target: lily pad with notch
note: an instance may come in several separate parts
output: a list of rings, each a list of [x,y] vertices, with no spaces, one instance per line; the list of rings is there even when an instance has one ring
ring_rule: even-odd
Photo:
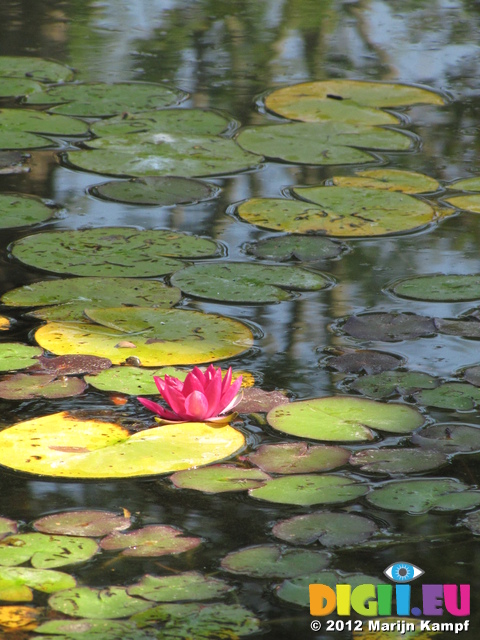
[[[263,259],[279,261],[296,260],[304,262],[315,262],[338,257],[346,249],[345,245],[323,237],[287,235],[288,236],[272,237],[265,239],[253,244],[248,245],[247,252]]]
[[[49,605],[53,610],[73,617],[82,618],[107,619],[123,618],[145,610],[152,606],[150,602],[142,599],[128,596],[126,587],[107,587],[103,589],[98,589],[87,587],[74,587],[50,596]]]
[[[54,534],[60,534],[87,537],[99,537],[107,535],[114,531],[125,530],[131,526],[131,518],[114,512],[90,509],[92,510],[79,510],[63,512],[48,515],[38,519],[33,522],[33,526],[35,530],[43,533]]]
[[[356,172],[353,176],[335,176],[328,180],[335,186],[354,187],[384,189],[412,194],[429,193],[437,191],[440,187],[438,181],[431,177],[417,172],[394,169],[373,169]]]
[[[56,136],[86,136],[88,132],[88,126],[85,122],[73,118],[36,111],[23,109],[0,109],[0,149],[31,149],[55,146],[55,143],[45,137]]]
[[[331,470],[344,465],[349,461],[350,453],[347,449],[340,447],[320,445],[311,445],[307,442],[291,442],[293,443],[270,444],[263,444],[255,451],[249,454],[246,459],[267,473],[286,474],[308,473]]]
[[[413,473],[422,473],[436,469],[446,464],[448,459],[441,451],[407,448],[390,448],[384,447],[377,449],[367,449],[356,452],[350,459],[351,464],[359,467],[361,472],[393,475]]]
[[[0,567],[0,599],[7,601],[32,601],[34,596],[32,589],[38,591],[46,593],[52,593],[74,587],[76,586],[76,580],[68,574],[58,571],[46,569],[40,569],[25,567]]]
[[[12,567],[20,565],[30,561],[33,567],[39,569],[49,569],[87,561],[97,553],[98,547],[97,543],[89,538],[61,535],[52,535],[40,533],[24,533],[11,535],[0,540],[0,566]]]
[[[179,554],[196,548],[201,544],[202,539],[198,537],[192,537],[184,536],[182,530],[176,527],[165,525],[147,525],[139,529],[125,533],[114,532],[103,538],[100,545],[103,550],[114,551],[121,550],[123,556],[136,557],[158,557],[166,555]]]
[[[421,404],[428,406],[459,411],[472,411],[476,406],[480,405],[480,389],[467,383],[457,382],[448,382],[439,386],[435,389],[422,391],[415,394],[416,400]]]
[[[327,358],[327,366],[343,373],[364,373],[372,375],[395,369],[404,364],[405,360],[399,356],[394,354],[374,350],[364,349],[349,351],[338,355]]]
[[[480,429],[478,425],[452,422],[440,423],[425,426],[412,436],[412,442],[426,449],[430,449],[440,451],[447,455],[451,455],[459,453],[475,453],[480,452]]]
[[[21,227],[44,222],[51,218],[54,214],[55,210],[43,203],[41,199],[31,196],[16,194],[0,194],[0,228],[6,228]]]
[[[0,77],[4,78],[9,77],[22,77],[34,79],[40,82],[49,83],[55,83],[66,82],[72,80],[74,75],[72,69],[58,62],[31,56],[0,56]]]
[[[33,346],[12,342],[4,342],[0,344],[0,371],[4,372],[27,368],[33,365],[37,362],[37,358],[43,354],[43,349]]]
[[[198,490],[207,493],[219,493],[237,491],[242,491],[262,486],[271,479],[270,476],[259,469],[239,467],[239,466],[223,464],[176,472],[169,478],[177,488]]]
[[[439,275],[434,275],[420,276],[399,281],[391,287],[391,291],[398,296],[404,298],[429,301],[430,302],[459,302],[480,299],[480,275],[476,274],[468,275]]]
[[[17,373],[6,376],[0,377],[0,398],[11,400],[18,400],[38,398],[47,398],[52,399],[70,397],[83,393],[87,386],[85,382],[81,379],[73,376],[57,378],[57,374],[40,373],[36,374],[28,373]]]
[[[438,331],[433,318],[409,313],[367,313],[351,316],[347,320],[342,326],[342,331],[356,338],[373,341],[395,342],[404,340],[415,339],[421,337],[429,337],[435,335]]]
[[[196,571],[190,571],[174,575],[160,576],[144,575],[138,583],[127,588],[127,594],[137,596],[153,602],[164,602],[210,600],[223,597],[233,590],[232,586],[222,580],[208,576]]]
[[[394,395],[399,395],[403,396],[410,395],[422,389],[434,389],[440,384],[440,380],[436,377],[423,372],[411,371],[386,371],[384,372],[360,377],[350,384],[350,389],[371,397],[379,399],[388,397]]]

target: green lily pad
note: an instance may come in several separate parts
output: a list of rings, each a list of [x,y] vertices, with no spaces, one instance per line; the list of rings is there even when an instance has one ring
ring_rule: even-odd
[[[350,513],[321,511],[298,516],[277,522],[271,530],[274,536],[292,544],[307,545],[317,542],[326,547],[331,548],[356,545],[364,542],[378,531],[377,525],[372,521],[362,516]]]
[[[73,79],[73,71],[68,67],[57,62],[36,57],[24,56],[0,56],[0,76],[4,78],[7,77],[26,77],[34,79],[40,82],[53,83],[67,82]]]
[[[12,533],[17,533],[18,527],[16,521],[4,517],[0,517],[0,540],[8,535]]]
[[[80,620],[50,620],[38,626],[35,630],[38,635],[34,637],[39,640],[120,640],[156,640],[158,636],[152,635],[150,631],[142,631],[132,622],[113,620],[99,620],[83,618]]]
[[[41,223],[51,218],[54,213],[53,209],[48,207],[38,198],[16,194],[0,194],[0,228],[7,228],[18,227]]]
[[[307,261],[318,261],[337,257],[342,253],[344,246],[327,238],[310,236],[283,236],[279,237],[271,237],[251,245],[247,246],[247,251],[257,257],[269,260],[282,261],[292,260]]]
[[[224,597],[227,593],[232,592],[233,587],[222,580],[206,576],[196,571],[191,571],[183,573],[159,577],[150,575],[143,576],[140,582],[127,588],[127,594],[134,596],[138,596],[147,600],[157,602],[166,602],[208,600]]]
[[[12,400],[16,400],[38,398],[59,398],[70,397],[81,394],[86,388],[86,384],[82,379],[70,376],[57,379],[56,373],[51,374],[45,373],[37,374],[17,373],[0,378],[0,398]]]
[[[108,227],[77,230],[51,231],[24,237],[13,244],[12,255],[22,262],[36,268],[57,273],[69,273],[81,276],[126,277],[144,277],[164,275],[181,268],[186,265],[177,257],[188,258],[215,257],[219,251],[218,245],[213,241],[205,238],[164,230],[140,230],[124,227]]]
[[[53,595],[49,599],[49,606],[54,610],[73,617],[101,619],[123,618],[145,610],[151,607],[151,602],[129,596],[126,589],[122,587],[108,587],[104,589],[95,589],[87,587],[78,587],[68,589]]]
[[[392,403],[386,404],[367,399],[348,396],[334,396],[293,402],[273,409],[267,415],[267,421],[276,430],[300,437],[329,441],[363,441],[375,438],[370,428],[391,433],[408,433],[423,425],[424,419],[418,410],[410,406]]]
[[[274,503],[289,504],[304,506],[319,504],[331,504],[348,502],[366,494],[368,490],[368,485],[359,483],[352,479],[341,475],[332,475],[299,474],[274,478],[261,487],[248,490],[252,497]]]
[[[90,559],[98,550],[97,543],[90,539],[71,536],[57,535],[48,535],[41,533],[14,534],[0,540],[0,565],[9,567],[19,565],[31,560],[32,566],[37,569],[49,569],[86,561]]]
[[[103,550],[122,550],[122,555],[132,557],[156,557],[167,555],[183,553],[199,546],[202,542],[201,538],[183,536],[183,532],[179,529],[175,527],[164,525],[147,525],[140,529],[125,533],[114,532],[102,539],[100,545]]]
[[[126,516],[121,516],[116,513],[107,511],[87,510],[79,510],[53,514],[37,519],[33,524],[34,529],[43,533],[91,537],[99,537],[104,536],[114,531],[127,529],[131,524],[131,518]]]
[[[434,192],[440,188],[440,184],[434,179],[429,176],[417,172],[394,169],[375,169],[356,172],[354,176],[335,176],[330,179],[334,186],[353,187],[384,189],[406,193],[414,194]]]
[[[395,369],[402,365],[405,361],[399,356],[384,352],[365,349],[348,352],[329,358],[327,362],[327,366],[343,373],[365,373],[371,375],[376,374]]]
[[[33,600],[33,596],[32,589],[46,593],[52,593],[77,586],[73,577],[65,573],[57,571],[45,569],[39,569],[24,567],[0,567],[0,599],[10,601],[29,601]]]
[[[85,376],[85,381],[91,385],[103,391],[112,391],[134,396],[141,395],[158,395],[159,393],[154,380],[154,376],[163,378],[166,375],[172,376],[184,381],[188,371],[173,367],[164,367],[156,370],[140,368],[133,366],[115,366],[96,375],[89,376]]]
[[[421,300],[437,302],[456,302],[480,299],[480,275],[433,275],[410,278],[398,282],[391,288],[394,294],[400,297]]]
[[[185,294],[225,302],[262,303],[277,302],[283,300],[290,299],[291,295],[283,289],[289,289],[301,291],[322,289],[330,285],[331,281],[321,274],[314,273],[297,267],[283,266],[269,266],[257,264],[228,262],[228,263],[213,263],[197,264],[178,271],[172,276],[171,281],[173,285],[179,287]]]
[[[353,337],[365,340],[393,342],[435,335],[438,331],[433,318],[407,313],[367,313],[354,316],[350,316],[342,327],[342,330]]]
[[[422,391],[415,394],[417,401],[424,405],[459,411],[470,411],[480,404],[480,389],[467,383],[453,382],[449,382],[441,385],[435,389]]]
[[[379,473],[393,475],[411,473],[421,473],[435,469],[445,464],[447,460],[444,454],[438,451],[430,451],[421,449],[401,448],[388,448],[384,447],[379,449],[368,449],[357,452],[350,458],[350,463],[360,467],[360,471],[371,473]]]
[[[258,469],[251,469],[225,464],[223,465],[216,465],[195,469],[176,472],[169,478],[176,487],[184,489],[192,489],[208,493],[216,493],[238,491],[242,491],[261,486],[270,480],[270,476]]]
[[[177,603],[160,605],[142,613],[136,614],[131,619],[140,627],[149,627],[153,624],[162,623],[162,635],[180,640],[210,640],[214,638],[225,639],[235,638],[260,632],[260,622],[251,611],[239,605],[192,603],[179,604]]]
[[[55,113],[71,116],[86,117],[100,117],[111,116],[127,112],[138,112],[170,106],[179,102],[187,96],[184,92],[177,90],[172,90],[158,84],[135,82],[127,82],[114,84],[100,83],[66,84],[56,86],[46,89],[45,93],[46,99],[41,96],[32,95],[28,101],[31,104],[61,104],[49,110]]]
[[[416,479],[397,481],[391,481],[373,490],[367,497],[368,502],[376,507],[396,511],[403,511],[413,514],[422,514],[432,510],[448,511],[468,509],[480,504],[480,491],[471,490],[468,485],[451,478]]]
[[[75,375],[87,373],[92,374],[97,374],[111,367],[113,363],[108,359],[94,356],[68,355],[64,356],[53,357],[41,356],[37,358],[37,363],[29,367],[28,371],[32,372],[50,374],[55,374],[56,376]]]
[[[422,372],[410,371],[401,372],[393,371],[388,371],[377,374],[369,375],[356,379],[350,386],[350,388],[363,394],[375,398],[383,398],[395,395],[409,395],[421,389],[435,389],[440,383],[438,378]]]
[[[291,549],[277,545],[259,545],[246,548],[230,553],[222,559],[221,564],[223,569],[232,573],[246,575],[259,578],[283,578],[300,576],[313,571],[320,571],[328,566],[330,562],[330,554],[325,552]]]
[[[88,126],[85,122],[72,118],[36,111],[21,109],[0,109],[0,149],[26,149],[48,147],[54,146],[54,142],[42,136],[84,136],[88,134]]]
[[[36,92],[40,92],[44,89],[39,83],[29,79],[23,78],[8,78],[0,77],[0,98],[13,97],[17,99]]]
[[[279,444],[263,444],[255,451],[247,456],[247,460],[254,464],[267,473],[286,474],[308,473],[322,471],[328,471],[346,464],[351,454],[346,448],[321,445],[311,445],[307,442],[294,442]]]
[[[447,189],[453,189],[463,191],[467,191],[480,192],[480,177],[471,177],[473,178],[463,179],[446,185]]]
[[[0,371],[10,371],[27,368],[36,363],[38,357],[42,355],[43,349],[19,343],[11,343],[5,342],[0,344]]]
[[[476,425],[450,422],[448,423],[440,423],[425,426],[412,436],[412,441],[426,449],[438,450],[446,455],[461,453],[472,453],[480,451],[480,428]]]
[[[475,213],[480,213],[480,194],[471,194],[473,195],[456,196],[445,199],[445,202],[459,209]]]
[[[399,131],[377,127],[327,121],[320,123],[295,123],[271,125],[262,125],[244,128],[236,137],[237,143],[245,150],[258,155],[293,163],[319,165],[370,163],[375,157],[357,147],[378,150],[409,150],[412,145],[412,138]]]
[[[90,189],[90,193],[104,199],[138,205],[167,206],[175,204],[190,204],[213,197],[218,190],[214,187],[201,181],[177,177],[150,176],[141,178],[133,178],[127,181],[111,181],[96,185]]]
[[[480,339],[480,322],[473,318],[468,320],[452,320],[441,318],[434,318],[435,326],[438,332],[447,335],[452,335],[467,338]]]

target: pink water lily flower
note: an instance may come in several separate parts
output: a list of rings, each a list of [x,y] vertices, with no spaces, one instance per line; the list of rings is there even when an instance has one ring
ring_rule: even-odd
[[[222,381],[222,372],[220,368],[216,369],[211,363],[204,373],[200,368],[196,367],[187,375],[184,382],[177,378],[165,375],[164,379],[154,376],[154,380],[160,394],[172,410],[166,409],[159,404],[143,397],[138,397],[139,401],[147,408],[160,416],[162,422],[212,422],[223,424],[228,423],[236,414],[223,415],[235,407],[242,400],[239,391],[242,381],[241,375],[232,384],[232,370],[230,366]]]

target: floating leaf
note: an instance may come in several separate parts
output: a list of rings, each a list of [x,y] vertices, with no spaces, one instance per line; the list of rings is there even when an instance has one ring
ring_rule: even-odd
[[[170,478],[176,487],[184,489],[192,489],[209,493],[216,493],[238,491],[242,491],[264,485],[271,477],[257,469],[252,469],[234,466],[235,465],[214,465],[207,467],[177,472]]]
[[[425,390],[415,394],[417,401],[424,405],[459,411],[470,411],[480,404],[480,389],[467,383],[463,383],[449,382],[441,385],[435,389],[431,390]]]
[[[285,261],[293,259],[304,261],[317,261],[334,258],[341,254],[344,246],[327,238],[310,236],[283,236],[279,237],[271,237],[256,243],[248,246],[248,252],[260,258],[278,261]]]
[[[176,204],[189,204],[210,198],[216,193],[216,189],[210,185],[201,181],[177,177],[150,176],[141,178],[133,178],[127,181],[113,181],[97,184],[90,189],[90,193],[101,198],[118,202],[125,202],[129,204],[143,205],[166,206]]]
[[[328,366],[338,371],[345,373],[359,373],[376,374],[393,369],[395,369],[402,365],[404,361],[400,356],[384,352],[364,349],[345,353],[328,359]]]
[[[450,197],[445,199],[445,202],[459,209],[460,209],[475,213],[480,213],[480,194],[473,194],[472,195],[458,196]]]
[[[68,67],[57,62],[36,57],[24,56],[0,56],[0,76],[4,78],[7,77],[25,77],[32,78],[40,82],[51,83],[57,83],[70,81],[73,77],[73,71]]]
[[[480,177],[473,177],[472,178],[464,179],[446,185],[447,189],[453,189],[463,191],[471,191],[476,192],[480,191]]]
[[[408,371],[403,372],[391,371],[387,371],[377,374],[364,376],[354,381],[350,386],[351,389],[374,398],[384,398],[395,394],[402,395],[410,395],[420,389],[433,389],[439,385],[439,380],[433,376],[422,372]]]
[[[142,631],[133,623],[129,621],[107,620],[99,620],[83,618],[80,620],[50,620],[37,627],[36,632],[43,634],[37,640],[147,640],[153,640],[155,637],[148,631]]]
[[[113,532],[101,541],[101,547],[105,550],[122,550],[122,555],[126,556],[143,557],[156,557],[166,555],[177,554],[185,552],[195,548],[202,543],[201,538],[183,536],[183,532],[179,529],[175,527],[163,525],[148,525],[140,529],[126,533]]]
[[[0,194],[0,228],[7,228],[18,227],[41,223],[51,218],[54,212],[51,208],[47,207],[40,199],[30,196],[15,194]]]
[[[41,533],[27,533],[11,535],[0,540],[0,565],[9,567],[22,564],[30,560],[33,567],[40,569],[48,569],[86,561],[96,553],[98,548],[96,542],[90,539],[71,536],[57,535],[48,535]]]
[[[0,398],[15,400],[37,398],[42,397],[51,399],[69,397],[81,394],[86,388],[86,383],[79,378],[73,377],[62,377],[57,379],[56,373],[50,374],[46,373],[38,374],[17,373],[12,375],[5,376],[0,378]]]
[[[367,340],[393,342],[435,335],[437,331],[433,318],[406,313],[370,313],[354,316],[350,316],[342,328],[344,332],[356,338]]]
[[[401,448],[388,448],[384,447],[379,449],[366,449],[355,453],[350,460],[350,464],[360,466],[360,471],[370,473],[380,473],[392,475],[411,473],[422,473],[440,467],[446,463],[446,457],[440,451],[429,451],[421,449]]]
[[[183,573],[159,577],[150,575],[143,576],[140,582],[127,588],[128,595],[138,596],[150,601],[159,602],[191,601],[200,600],[208,600],[222,597],[232,591],[232,587],[222,580],[209,577],[195,571],[191,571]]]
[[[23,631],[35,629],[38,625],[38,621],[43,614],[43,609],[26,606],[19,606],[9,605],[7,606],[0,606],[0,627],[9,630],[18,630]]]
[[[252,346],[253,338],[250,329],[238,321],[218,315],[180,309],[167,310],[136,307],[89,310],[88,317],[106,326],[96,326],[84,323],[48,323],[38,329],[35,335],[37,342],[53,353],[60,354],[78,353],[88,355],[94,354],[108,358],[115,364],[121,364],[130,356],[135,355],[140,361],[142,366],[152,366],[207,363],[239,354]]]
[[[389,482],[377,488],[366,497],[373,506],[396,511],[403,511],[413,514],[421,514],[433,510],[447,511],[468,509],[480,504],[480,491],[470,490],[469,486],[452,478],[437,478],[433,479],[415,479]]]
[[[52,595],[49,599],[49,606],[54,610],[73,617],[81,617],[99,619],[123,618],[145,610],[151,607],[151,602],[129,596],[125,587],[108,587],[104,589],[95,589],[87,587],[77,587]]]
[[[308,473],[322,471],[328,471],[344,465],[348,462],[350,455],[349,451],[341,447],[318,445],[311,445],[305,441],[279,444],[263,444],[255,451],[247,456],[248,460],[267,473],[285,474]]]
[[[327,567],[330,562],[330,553],[291,549],[277,545],[259,545],[246,548],[230,553],[222,559],[221,565],[224,570],[238,574],[245,574],[249,576],[261,578],[281,578],[294,577],[321,570]]]
[[[480,365],[469,367],[463,371],[463,376],[466,381],[475,386],[480,387]]]
[[[434,324],[439,333],[467,338],[480,339],[480,323],[476,319],[466,320],[451,320],[440,318],[434,318]]]
[[[23,369],[35,364],[37,358],[42,355],[43,349],[19,343],[11,343],[5,342],[0,344],[0,371],[12,371],[18,369]]]
[[[52,593],[76,586],[76,582],[74,578],[68,574],[57,571],[45,569],[37,569],[25,567],[0,567],[0,599],[11,601],[29,601],[33,600],[33,596],[32,589],[47,593]]]
[[[421,426],[425,419],[415,408],[404,405],[391,403],[386,404],[362,398],[346,396],[334,396],[293,402],[273,409],[267,415],[267,421],[274,429],[299,437],[330,441],[357,441],[372,440],[374,436],[370,428],[393,433],[408,433]]]
[[[218,246],[214,241],[195,236],[163,230],[140,230],[124,227],[109,227],[78,230],[51,231],[24,237],[13,244],[12,255],[22,262],[36,268],[59,273],[69,273],[82,276],[127,277],[144,277],[164,275],[185,266],[182,261],[171,257],[199,258],[204,257],[215,257],[218,253]]]
[[[334,176],[330,181],[336,186],[384,189],[412,194],[434,192],[440,188],[439,183],[434,179],[424,174],[415,172],[395,169],[375,169],[356,172],[354,176]]]
[[[116,513],[107,511],[87,510],[81,510],[52,514],[36,520],[33,524],[34,529],[43,533],[97,537],[104,536],[114,531],[127,529],[131,524],[131,517],[121,516]]]
[[[461,453],[471,453],[480,451],[480,428],[476,425],[472,425],[461,423],[438,423],[440,424],[427,425],[413,435],[412,441],[427,449],[439,450],[446,455]]]
[[[0,98],[14,97],[18,99],[33,93],[42,91],[42,86],[38,83],[32,80],[24,78],[8,78],[0,77]]]
[[[364,542],[378,531],[377,525],[372,521],[359,515],[350,513],[321,511],[304,515],[297,516],[277,522],[272,530],[273,535],[292,544],[307,545],[317,542],[326,547],[335,547],[350,546]]]
[[[344,476],[331,474],[327,475],[305,474],[301,475],[293,475],[274,478],[261,487],[248,490],[251,496],[258,499],[276,503],[306,506],[317,504],[326,504],[343,503],[356,499],[368,492],[368,485],[355,482],[353,479]]]
[[[51,357],[41,356],[37,359],[37,363],[29,367],[29,371],[35,372],[55,374],[56,376],[75,375],[87,373],[93,374],[97,374],[113,366],[109,359],[94,356],[68,355],[66,356]]]
[[[438,302],[457,302],[471,300],[480,299],[480,275],[432,275],[410,278],[397,282],[392,288],[393,293],[399,297],[429,301]]]
[[[267,412],[276,406],[283,404],[289,401],[284,391],[277,390],[269,392],[263,390],[259,388],[248,388],[244,390],[242,398],[235,408],[236,413],[254,413]],[[243,381],[241,386],[244,386]]]
[[[1,539],[12,533],[16,533],[18,528],[17,527],[17,522],[4,517],[0,517],[0,539]]]
[[[0,464],[21,471],[49,476],[71,478],[115,478],[141,476],[165,473],[211,463],[231,456],[245,445],[244,435],[229,426],[215,428],[203,423],[186,423],[167,425],[131,434],[119,425],[98,420],[77,418],[66,412],[61,412],[19,423],[0,432]]]
[[[37,111],[21,109],[0,109],[0,149],[24,149],[50,147],[55,143],[41,136],[84,136],[88,134],[88,125],[82,121],[72,118]]]

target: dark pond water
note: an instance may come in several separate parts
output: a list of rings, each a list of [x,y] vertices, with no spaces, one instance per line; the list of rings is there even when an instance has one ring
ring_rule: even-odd
[[[54,59],[75,68],[78,81],[149,81],[177,87],[191,94],[182,106],[220,109],[244,125],[277,120],[262,113],[261,95],[272,88],[307,81],[334,78],[398,82],[429,86],[449,99],[444,107],[423,105],[402,110],[406,125],[421,141],[413,152],[379,153],[377,165],[426,173],[441,182],[440,199],[449,183],[478,173],[480,94],[480,3],[469,0],[196,0],[65,0],[4,0],[0,4],[0,55],[28,55]],[[464,211],[422,231],[398,236],[346,240],[349,251],[320,267],[335,279],[336,286],[326,291],[302,293],[292,300],[272,305],[229,305],[184,298],[183,307],[219,313],[251,323],[256,335],[255,348],[227,364],[256,373],[258,384],[267,390],[284,389],[296,399],[349,393],[348,378],[325,367],[325,350],[358,347],[384,350],[405,357],[407,368],[454,380],[459,369],[480,363],[479,341],[445,335],[389,343],[357,340],[339,332],[336,322],[355,313],[404,311],[451,319],[475,307],[476,301],[433,303],[396,298],[386,289],[391,282],[413,275],[441,273],[479,273],[480,215]],[[127,585],[146,573],[162,573],[166,568],[218,573],[220,560],[231,551],[250,545],[277,542],[270,533],[273,522],[321,508],[275,505],[254,500],[245,493],[213,495],[174,489],[168,479],[91,482],[49,482],[2,471],[0,475],[0,515],[27,523],[43,515],[69,509],[127,509],[135,515],[137,524],[166,523],[203,538],[205,543],[194,554],[128,563],[93,560],[73,573],[89,586]],[[215,238],[227,247],[229,260],[252,261],[244,246],[273,234],[237,219],[230,205],[252,197],[280,197],[289,186],[319,184],[334,175],[352,175],[356,166],[324,167],[265,162],[259,169],[209,180],[222,189],[216,198],[196,205],[153,208],[103,202],[85,191],[106,177],[73,170],[58,163],[57,149],[32,152],[30,173],[0,177],[0,191],[36,195],[64,207],[64,216],[41,229],[74,229],[87,226],[136,226],[146,228],[169,228]],[[338,509],[368,515],[389,534],[397,535],[395,543],[335,553],[333,568],[381,577],[384,569],[396,561],[408,561],[424,569],[428,583],[470,583],[472,587],[471,631],[459,635],[477,637],[480,626],[477,599],[480,582],[477,539],[460,523],[465,513],[455,511],[408,515],[373,508],[361,500]],[[283,640],[302,638],[351,638],[351,632],[311,632],[309,611],[276,598],[274,586],[282,581],[221,575],[238,587],[238,601],[265,622],[260,637]],[[1,401],[1,425],[66,409],[107,409],[120,417],[134,417],[141,412],[133,397],[126,406],[112,408],[102,393],[91,388],[78,398],[52,401]],[[9,259],[7,245],[29,231],[4,230],[0,236],[0,293],[44,277],[44,273]],[[453,477],[474,486],[479,483],[478,455],[458,456],[446,468],[426,475]],[[429,421],[480,424],[478,412],[421,408]],[[252,448],[263,442],[284,442],[288,439],[248,418],[244,428]],[[17,323],[4,339],[32,342],[30,331],[37,325],[17,313]],[[363,474],[362,478],[376,484],[387,476]]]

